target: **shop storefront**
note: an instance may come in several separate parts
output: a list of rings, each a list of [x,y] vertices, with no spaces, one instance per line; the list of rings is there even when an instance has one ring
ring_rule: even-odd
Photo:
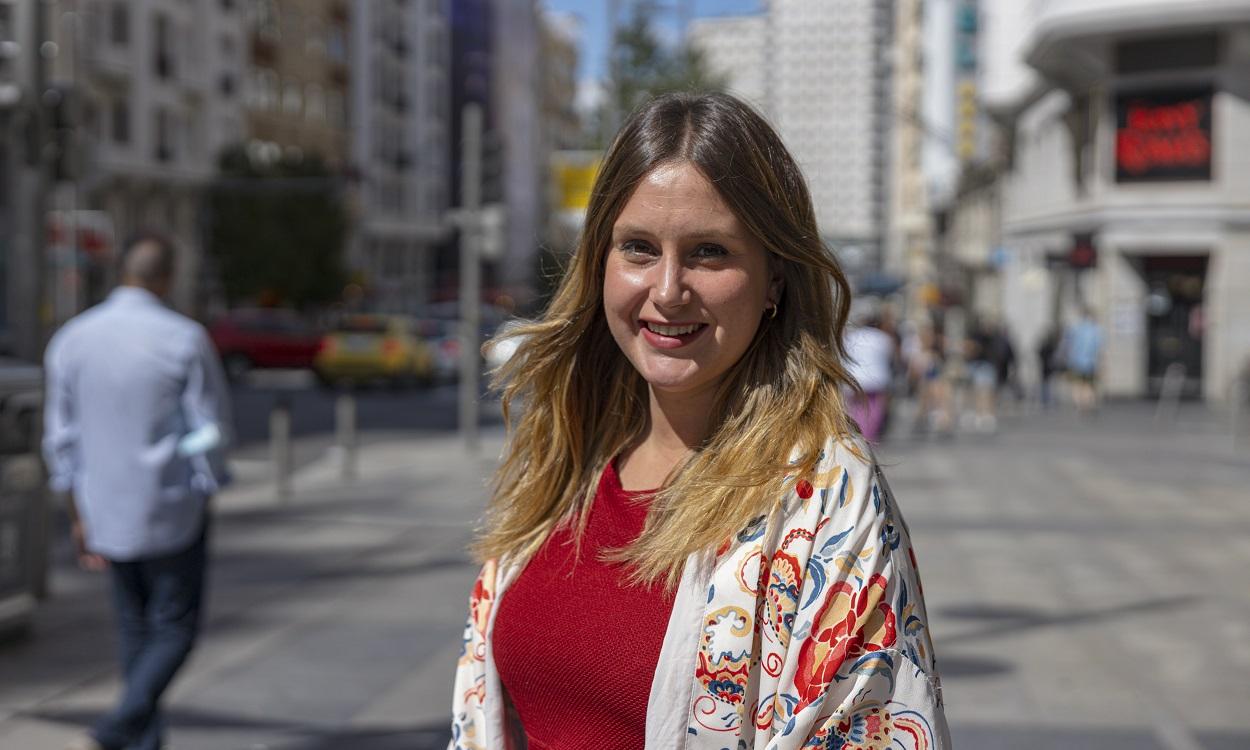
[[[1084,18],[1042,19],[1028,46],[1028,62],[1052,82],[1016,114],[1013,167],[1003,178],[1003,243],[1011,258],[1003,274],[1008,319],[1026,340],[1039,340],[1050,327],[1072,321],[1082,308],[1090,308],[1105,332],[1099,387],[1108,396],[1151,397],[1167,386],[1186,396],[1223,402],[1250,354],[1250,10],[1203,2],[1176,3],[1175,14],[1125,12],[1113,22],[1104,14],[1097,25]],[[1063,15],[1083,15],[1066,4]]]

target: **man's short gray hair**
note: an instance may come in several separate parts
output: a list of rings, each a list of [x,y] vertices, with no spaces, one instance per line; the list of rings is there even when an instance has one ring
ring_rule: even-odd
[[[122,279],[136,282],[146,287],[157,285],[172,279],[176,252],[172,241],[166,236],[157,232],[144,231],[135,235],[125,244],[120,257],[120,272]]]

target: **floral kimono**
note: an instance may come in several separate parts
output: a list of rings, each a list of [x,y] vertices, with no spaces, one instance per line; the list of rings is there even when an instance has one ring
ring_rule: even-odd
[[[719,550],[712,561],[695,554],[687,562],[676,595],[650,692],[646,730],[646,750],[795,750],[799,748],[932,750],[950,747],[927,620],[908,532],[875,460],[863,460],[841,443],[830,441],[823,452],[815,475],[799,480],[774,514],[756,519]],[[487,562],[474,587],[455,683],[452,748],[498,750],[524,747],[524,734],[503,690],[490,653],[495,606],[521,566]]]

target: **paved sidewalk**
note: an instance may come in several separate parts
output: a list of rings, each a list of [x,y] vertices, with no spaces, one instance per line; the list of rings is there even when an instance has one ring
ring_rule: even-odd
[[[396,436],[360,451],[360,480],[343,483],[333,453],[299,471],[293,499],[281,506],[261,474],[245,469],[243,481],[216,499],[208,624],[201,645],[169,694],[173,749],[180,750],[359,748],[441,748],[446,746],[450,683],[474,567],[464,549],[486,497],[486,484],[503,436],[493,430],[485,434],[480,457],[470,459],[455,438]],[[38,613],[31,638],[0,646],[0,749],[58,750],[114,699],[117,689],[106,578],[75,570],[62,537],[52,580],[53,596]]]
[[[1091,420],[1067,412],[1004,417],[995,436],[967,435],[944,441],[897,439],[879,451],[916,541],[956,745],[961,750],[1130,750],[1245,750],[1250,742],[1250,588],[1250,445],[1233,446],[1223,416],[1189,404],[1158,423],[1149,404],[1112,404]],[[307,465],[296,478],[294,500],[280,508],[256,465],[245,470],[244,484],[219,498],[209,627],[201,648],[172,691],[173,750],[419,750],[445,747],[449,685],[474,567],[464,552],[502,436],[492,431],[479,458],[469,459],[454,438],[375,434],[361,454],[360,481],[343,484],[332,456]],[[54,596],[39,613],[34,638],[0,647],[0,749],[55,750],[111,701],[116,689],[105,579],[74,570],[62,545],[54,576]]]

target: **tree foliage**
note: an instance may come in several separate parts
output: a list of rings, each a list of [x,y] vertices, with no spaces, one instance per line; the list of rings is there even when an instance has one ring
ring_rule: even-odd
[[[243,302],[290,305],[301,308],[328,303],[339,298],[344,285],[343,250],[349,225],[340,182],[318,157],[282,157],[272,161],[256,159],[240,146],[226,150],[220,160],[220,176],[210,191],[210,247],[216,261],[224,293],[231,305]]]
[[[635,4],[628,21],[617,29],[612,42],[611,63],[604,99],[598,113],[598,134],[604,145],[629,113],[653,96],[676,91],[706,92],[724,90],[728,84],[725,79],[711,71],[700,51],[686,44],[666,45],[657,34],[645,4]]]

